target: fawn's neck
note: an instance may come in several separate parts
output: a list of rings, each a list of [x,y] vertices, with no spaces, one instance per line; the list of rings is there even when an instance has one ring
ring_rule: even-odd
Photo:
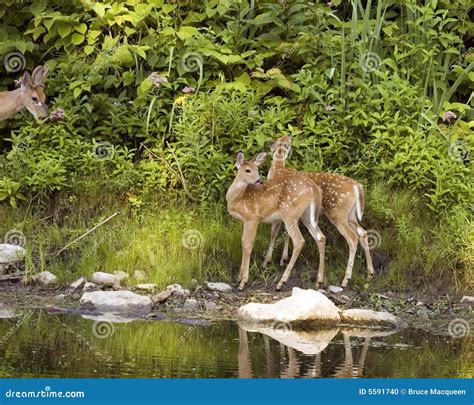
[[[275,160],[276,159],[272,160],[272,164],[270,169],[268,173],[268,179],[269,179],[273,178],[277,170],[284,169],[285,167],[285,161],[284,159],[280,160],[281,159]]]
[[[9,118],[24,108],[23,99],[23,92],[21,88],[15,90],[8,92],[9,91],[4,92],[0,92],[0,120],[5,120]]]
[[[247,188],[248,184],[238,179],[235,179],[231,186],[229,188],[226,195],[226,200],[229,206],[230,205],[235,205],[238,201],[242,199],[244,195]]]

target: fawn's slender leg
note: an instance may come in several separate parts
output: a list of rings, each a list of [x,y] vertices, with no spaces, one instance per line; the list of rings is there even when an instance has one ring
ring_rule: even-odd
[[[337,220],[330,218],[331,222],[335,225],[348,244],[349,248],[349,256],[344,278],[341,285],[344,289],[346,287],[352,275],[352,270],[353,266],[358,243],[358,236],[354,231],[349,224],[347,219],[341,220],[339,218]]]
[[[282,222],[278,222],[273,224],[272,223],[270,243],[263,263],[263,267],[266,267],[268,264],[272,259],[273,250],[275,245],[275,242],[281,226]]]
[[[249,352],[249,347],[248,342],[247,331],[239,326],[239,341],[238,364],[238,374],[239,378],[252,378],[252,370],[250,357]]]
[[[315,226],[313,225],[308,217],[304,216],[301,220],[310,233],[312,237],[315,241],[318,247],[319,253],[319,265],[316,286],[316,290],[320,288],[324,283],[324,272],[325,252],[325,248],[326,238],[325,236],[317,225]]]
[[[368,240],[368,235],[366,230],[360,226],[355,216],[355,212],[352,212],[349,219],[349,224],[353,230],[358,235],[360,243],[364,251],[367,265],[368,275],[369,281],[373,277],[374,273],[374,269],[371,256],[370,251]]]
[[[280,261],[280,266],[284,266],[288,261],[289,255],[289,243],[290,239],[289,235],[286,235],[285,239],[284,246],[282,254]]]
[[[256,235],[257,232],[258,222],[253,221],[244,223],[244,227],[242,237],[242,261],[239,274],[239,290],[243,289],[248,281],[249,275],[249,271],[250,259]]]
[[[287,282],[296,261],[303,247],[304,243],[304,239],[298,227],[298,221],[293,220],[285,223],[286,228],[289,235],[292,240],[293,246],[293,250],[290,261],[283,275],[276,288],[279,291],[286,282]]]

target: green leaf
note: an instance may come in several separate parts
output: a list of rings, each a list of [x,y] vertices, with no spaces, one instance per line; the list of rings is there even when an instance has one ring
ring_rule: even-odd
[[[194,36],[195,35],[196,35],[200,32],[194,27],[188,26],[185,26],[181,27],[177,34],[177,35],[180,39],[185,40]]]
[[[78,33],[74,33],[72,36],[71,40],[74,45],[79,45],[84,41],[85,37],[83,34]]]
[[[99,17],[104,17],[105,13],[105,5],[100,3],[95,2],[93,6],[93,10],[96,12]]]
[[[57,30],[62,39],[66,37],[71,33],[72,29],[71,25],[67,23],[63,22],[59,22],[57,25]]]

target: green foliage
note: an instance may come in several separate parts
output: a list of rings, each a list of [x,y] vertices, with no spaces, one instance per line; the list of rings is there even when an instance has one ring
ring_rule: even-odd
[[[44,207],[56,199],[107,193],[127,202],[132,216],[143,218],[157,195],[166,195],[165,201],[211,206],[222,199],[233,176],[235,152],[242,150],[249,157],[266,148],[266,142],[284,133],[294,135],[294,149],[288,165],[299,169],[336,171],[357,178],[376,195],[378,184],[384,184],[384,191],[411,195],[421,213],[425,210],[439,219],[432,226],[417,226],[408,206],[392,213],[374,197],[369,212],[383,220],[407,261],[392,267],[393,274],[401,274],[401,267],[426,267],[424,274],[445,264],[439,257],[415,259],[420,245],[437,245],[462,268],[472,263],[469,235],[456,254],[448,246],[452,239],[435,239],[426,233],[449,225],[451,232],[470,235],[472,203],[474,199],[472,157],[474,143],[472,113],[473,53],[467,48],[474,29],[468,15],[469,0],[416,2],[411,0],[364,2],[309,3],[303,0],[285,1],[216,0],[192,1],[135,0],[98,2],[74,0],[69,2],[38,0],[26,4],[5,0],[0,11],[0,55],[5,58],[12,52],[20,52],[25,57],[25,69],[44,62],[50,67],[47,88],[50,109],[64,109],[64,120],[37,123],[27,114],[20,114],[0,126],[0,200],[13,206],[34,202]],[[11,89],[21,72],[9,70],[2,64],[0,86]],[[451,215],[457,215],[464,220],[451,220]]]

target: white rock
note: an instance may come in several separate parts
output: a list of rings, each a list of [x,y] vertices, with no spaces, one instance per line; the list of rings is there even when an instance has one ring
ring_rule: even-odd
[[[190,294],[189,290],[183,288],[181,285],[177,284],[173,284],[168,286],[165,289],[171,291],[173,295],[179,296],[182,297],[186,297],[190,295]]]
[[[140,284],[136,285],[136,288],[140,290],[145,291],[154,292],[157,287],[157,285],[152,283],[147,283],[149,284]]]
[[[183,309],[186,310],[194,310],[198,309],[199,305],[198,301],[197,300],[193,298],[189,298],[184,302]]]
[[[83,291],[85,291],[92,290],[96,288],[97,286],[97,285],[91,282],[87,282],[84,284]]]
[[[343,288],[339,286],[335,286],[331,285],[328,287],[328,291],[334,294],[337,294],[343,291]]]
[[[314,355],[323,351],[329,344],[337,334],[339,330],[338,328],[324,329],[316,331],[306,332],[282,328],[277,325],[275,327],[261,326],[251,327],[243,326],[248,332],[258,332],[267,335],[285,345],[308,355]]]
[[[466,304],[473,305],[474,303],[474,297],[472,296],[463,296],[460,302]]]
[[[99,285],[107,286],[112,287],[116,287],[120,285],[121,279],[118,275],[102,272],[96,272],[92,274],[91,281],[96,284]]]
[[[404,322],[399,318],[387,312],[381,312],[365,309],[350,309],[342,311],[341,318],[342,324],[346,325],[371,328],[400,328],[405,326]]]
[[[44,285],[49,285],[57,282],[58,280],[56,276],[50,272],[49,271],[45,271],[37,274],[32,277],[33,281]]]
[[[17,317],[21,315],[21,312],[12,308],[5,306],[2,304],[0,304],[0,319],[8,319]]]
[[[71,284],[70,283],[70,288],[74,290],[77,290],[83,288],[87,282],[87,279],[84,277],[82,277],[80,278]]]
[[[87,292],[83,294],[80,300],[80,304],[92,304],[97,309],[104,312],[121,313],[145,313],[150,311],[152,306],[152,301],[148,297],[136,294],[130,291],[96,291],[92,292]]]
[[[276,322],[293,326],[304,325],[337,325],[340,321],[340,311],[328,298],[319,292],[311,289],[305,290],[294,287],[291,297],[285,298],[272,304],[263,304],[251,303],[241,307],[238,311],[238,316],[240,320],[250,324],[273,324]]]
[[[0,244],[0,264],[8,264],[24,260],[26,251],[23,247],[17,245],[9,244]]]
[[[233,291],[233,288],[228,284],[221,282],[208,282],[207,284],[207,288],[210,290],[219,292],[224,293],[229,293]]]

